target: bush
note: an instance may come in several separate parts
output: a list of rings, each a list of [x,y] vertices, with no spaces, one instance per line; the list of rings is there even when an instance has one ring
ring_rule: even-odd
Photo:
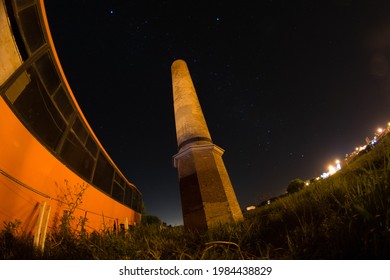
[[[293,180],[288,184],[287,191],[289,194],[300,191],[302,189],[303,189],[305,184],[304,181],[298,178],[297,178]]]

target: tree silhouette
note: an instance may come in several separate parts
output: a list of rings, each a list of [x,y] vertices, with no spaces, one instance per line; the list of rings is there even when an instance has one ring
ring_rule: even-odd
[[[302,189],[303,189],[305,183],[304,182],[302,179],[297,178],[293,180],[288,184],[287,191],[289,194],[300,191]]]

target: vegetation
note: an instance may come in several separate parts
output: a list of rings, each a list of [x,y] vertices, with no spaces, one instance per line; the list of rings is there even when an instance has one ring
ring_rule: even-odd
[[[293,180],[289,183],[289,184],[287,188],[287,193],[291,194],[292,193],[297,192],[304,188],[305,183],[304,182],[302,179],[297,178]]]
[[[150,225],[151,224],[160,224],[162,223],[160,219],[156,216],[152,215],[143,214],[141,219],[141,223],[145,225],[146,224]]]
[[[33,248],[31,237],[18,232],[18,221],[7,223],[0,233],[0,259],[7,259],[390,259],[390,138],[386,137],[371,151],[361,156],[329,178],[317,181],[297,192],[293,193],[245,214],[246,220],[236,224],[225,224],[201,234],[187,232],[181,227],[165,227],[154,217],[148,218],[145,223],[127,232],[117,232],[105,231],[88,234],[82,230],[69,230],[67,216],[58,229],[53,229],[48,235],[44,251],[40,253]]]

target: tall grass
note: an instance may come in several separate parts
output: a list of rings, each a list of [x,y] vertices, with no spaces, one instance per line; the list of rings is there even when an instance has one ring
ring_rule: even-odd
[[[181,227],[163,227],[158,224],[139,226],[127,232],[117,232],[105,231],[88,234],[83,230],[70,230],[68,221],[71,217],[67,216],[58,229],[52,229],[48,236],[44,252],[37,254],[32,245],[32,238],[18,232],[18,222],[8,222],[0,233],[0,258],[5,259],[386,259],[390,258],[390,190],[389,186],[390,174],[390,138],[386,137],[370,152],[346,166],[342,170],[330,177],[316,182],[309,187],[245,214],[245,220],[239,223],[221,225],[202,234],[187,232]]]

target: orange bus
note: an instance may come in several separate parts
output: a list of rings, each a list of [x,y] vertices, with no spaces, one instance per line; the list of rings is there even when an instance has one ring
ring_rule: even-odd
[[[59,223],[64,214],[71,212],[76,221],[82,217],[88,231],[126,227],[140,223],[143,202],[141,192],[126,179],[102,146],[84,116],[67,81],[56,52],[50,32],[44,6],[43,0],[0,0],[0,182],[0,229],[8,222],[20,221],[20,227],[24,232],[33,233],[44,221],[49,229]]]

